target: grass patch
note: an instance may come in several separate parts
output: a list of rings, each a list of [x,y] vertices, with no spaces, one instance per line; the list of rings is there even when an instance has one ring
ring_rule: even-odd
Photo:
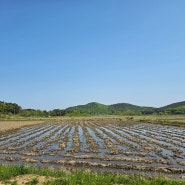
[[[32,180],[24,184],[27,185],[35,185],[39,183],[37,182],[39,182],[37,178],[33,178]]]
[[[7,180],[13,177],[17,177],[16,176],[29,173],[28,168],[29,170],[29,168],[22,165],[20,166],[10,166],[0,165],[0,180]]]
[[[157,115],[155,116],[135,116],[134,119],[135,122],[139,122],[143,123],[143,122],[147,123],[158,124],[164,125],[175,126],[184,127],[185,125],[185,116],[171,116],[173,115],[161,116]]]
[[[0,165],[0,181],[6,182],[10,179],[19,175],[28,174],[35,174],[44,176],[48,177],[52,177],[57,178],[53,180],[49,180],[43,184],[48,185],[82,185],[90,185],[88,184],[95,185],[117,185],[121,184],[128,185],[185,185],[185,180],[168,179],[160,177],[150,178],[145,177],[141,176],[127,175],[105,172],[104,173],[98,172],[86,171],[78,170],[70,171],[54,170],[47,168],[39,168],[26,166],[20,165],[22,166],[14,166]],[[37,178],[33,179],[26,184],[28,185],[34,185],[38,183],[38,182]],[[16,184],[16,182],[15,182],[11,184]]]

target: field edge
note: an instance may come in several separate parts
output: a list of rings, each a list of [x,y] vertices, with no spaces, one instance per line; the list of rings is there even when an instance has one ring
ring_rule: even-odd
[[[0,183],[3,184],[8,184],[8,181],[11,185],[11,180],[12,178],[21,177],[21,175],[28,175],[28,174],[40,176],[44,177],[48,180],[42,184],[70,184],[68,185],[79,184],[83,185],[88,184],[110,184],[117,185],[121,184],[134,185],[155,185],[159,184],[172,185],[185,185],[185,179],[178,179],[167,177],[158,176],[152,177],[147,177],[140,175],[130,175],[108,172],[96,172],[89,170],[67,170],[47,168],[35,167],[28,166],[22,165],[6,165],[0,164]],[[18,183],[19,179],[15,182],[14,183]]]

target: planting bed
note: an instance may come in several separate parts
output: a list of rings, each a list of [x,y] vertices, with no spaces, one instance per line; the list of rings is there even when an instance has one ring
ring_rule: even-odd
[[[185,128],[148,124],[135,124],[123,123],[118,120],[90,119],[84,120],[72,119],[70,120],[64,120],[58,123],[46,123],[34,125],[0,133],[0,163],[7,164],[30,164],[38,166],[47,166],[72,168],[74,167],[97,170],[122,172],[147,173],[155,173],[178,174],[185,175]]]

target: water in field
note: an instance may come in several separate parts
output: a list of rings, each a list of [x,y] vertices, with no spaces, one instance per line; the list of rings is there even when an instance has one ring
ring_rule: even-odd
[[[95,120],[94,121],[76,122],[66,120],[60,123],[36,125],[23,128],[10,133],[4,133],[0,138],[0,163],[19,164],[26,163],[39,166],[52,166],[56,167],[63,166],[69,167],[90,168],[99,170],[126,171],[131,170],[145,172],[155,172],[183,174],[185,173],[185,128],[172,127],[148,124],[134,124],[130,125],[102,122]]]

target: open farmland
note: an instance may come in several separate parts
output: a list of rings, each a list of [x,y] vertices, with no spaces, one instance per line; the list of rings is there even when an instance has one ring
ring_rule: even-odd
[[[97,170],[118,172],[153,173],[180,174],[185,175],[185,128],[158,125],[142,123],[124,123],[117,119],[67,119],[57,122],[59,123],[49,123],[35,124],[12,130],[1,132],[0,139],[0,163],[7,164],[26,164],[40,166],[47,166],[73,168],[74,167]]]
[[[11,120],[13,121],[0,121],[0,131],[4,131],[14,129],[20,128],[28,125],[32,125],[40,123],[44,122],[42,121],[35,121],[31,120],[33,121],[29,121],[25,120],[27,121],[21,120],[22,121],[17,121]]]

